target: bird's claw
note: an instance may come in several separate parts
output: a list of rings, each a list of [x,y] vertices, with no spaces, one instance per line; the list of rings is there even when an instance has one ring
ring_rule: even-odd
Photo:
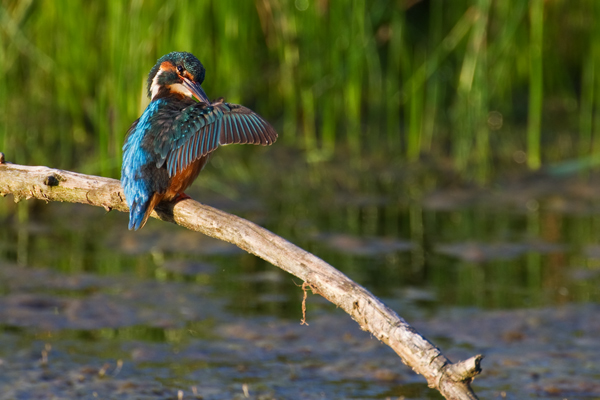
[[[188,195],[182,192],[180,193],[179,193],[174,197],[173,202],[177,202],[182,201],[187,199],[191,199],[192,198]]]

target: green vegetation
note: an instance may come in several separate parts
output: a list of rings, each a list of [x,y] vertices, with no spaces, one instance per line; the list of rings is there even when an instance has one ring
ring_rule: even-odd
[[[229,101],[247,104],[272,121],[281,133],[281,144],[302,149],[308,161],[319,162],[340,151],[353,158],[378,154],[412,163],[424,156],[447,159],[464,177],[486,183],[496,171],[524,162],[535,170],[544,164],[591,156],[597,140],[595,134],[600,85],[594,71],[598,66],[599,29],[594,22],[600,11],[598,2],[491,0],[339,2],[299,0],[293,1],[148,1],[110,2],[2,0],[0,12],[0,148],[14,162],[50,165],[118,177],[123,136],[145,104],[145,76],[158,57],[172,50],[187,50],[199,56],[208,70],[205,88],[210,97],[225,96]]]

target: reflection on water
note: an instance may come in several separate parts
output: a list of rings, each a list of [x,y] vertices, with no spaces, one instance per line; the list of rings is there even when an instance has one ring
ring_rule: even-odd
[[[58,396],[101,394],[113,398],[160,398],[176,396],[177,390],[206,399],[242,397],[245,383],[252,398],[339,398],[439,398],[388,349],[361,331],[351,319],[316,295],[308,298],[308,327],[301,327],[301,281],[230,245],[154,220],[139,233],[128,232],[126,215],[73,204],[20,203],[17,207],[5,199],[0,204],[4,229],[0,230],[0,385],[4,398],[35,395],[44,389],[39,382],[48,382]],[[555,381],[572,367],[552,351],[573,358],[588,354],[595,327],[581,321],[598,319],[600,272],[598,244],[600,186],[591,178],[516,180],[486,190],[463,188],[416,171],[413,176],[399,176],[400,168],[368,166],[305,165],[297,161],[287,163],[270,179],[249,178],[224,192],[215,177],[229,173],[209,168],[190,195],[204,202],[248,218],[321,257],[376,294],[456,359],[485,352],[484,375],[474,382],[482,396],[508,392],[508,398],[520,398],[519,391],[542,396],[555,390],[582,396],[600,396],[600,388],[585,380],[600,372],[592,366],[567,387]],[[250,167],[253,177],[269,176],[269,161],[258,161]],[[519,363],[519,380],[507,363]]]

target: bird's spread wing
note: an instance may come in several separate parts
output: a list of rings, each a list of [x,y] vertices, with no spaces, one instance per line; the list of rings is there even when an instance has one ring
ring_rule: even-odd
[[[277,138],[277,134],[272,126],[260,116],[249,109],[240,105],[221,102],[211,104],[197,103],[182,110],[168,130],[169,133],[156,143],[156,151],[160,156],[159,167],[166,163],[168,172],[171,177],[188,166],[193,162],[215,150],[219,145],[238,144],[252,144],[269,145],[275,142]]]

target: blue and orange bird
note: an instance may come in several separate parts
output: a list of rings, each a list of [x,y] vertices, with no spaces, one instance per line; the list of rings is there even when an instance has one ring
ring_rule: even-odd
[[[201,86],[206,70],[196,57],[186,52],[172,52],[160,58],[150,72],[148,78],[148,92],[151,102],[139,118],[130,126],[123,148],[123,158],[121,181],[130,211],[129,230],[138,230],[143,227],[152,211],[159,202],[189,198],[183,191],[193,182],[207,162],[211,153],[220,145],[239,144],[270,145],[276,141],[277,134],[272,126],[261,117],[246,107],[226,102],[221,98],[211,103]]]

